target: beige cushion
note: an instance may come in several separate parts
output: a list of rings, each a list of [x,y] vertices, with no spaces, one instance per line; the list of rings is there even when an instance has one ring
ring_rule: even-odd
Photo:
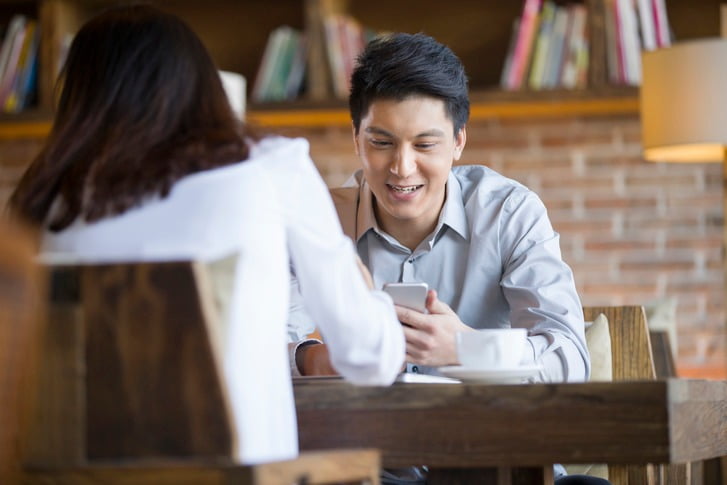
[[[585,333],[587,345],[591,359],[591,381],[612,381],[612,366],[611,343],[607,317],[600,313],[593,322],[586,322],[586,329]]]
[[[612,362],[610,332],[609,331],[607,318],[603,314],[599,314],[593,322],[586,322],[586,328],[585,333],[587,345],[591,359],[591,381],[612,381]],[[569,475],[580,474],[608,479],[608,467],[604,464],[570,464],[565,466]]]

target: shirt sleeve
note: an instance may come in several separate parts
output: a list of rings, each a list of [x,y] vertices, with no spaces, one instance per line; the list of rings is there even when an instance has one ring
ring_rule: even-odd
[[[501,285],[511,310],[511,326],[528,328],[529,336],[529,350],[523,358],[522,364],[540,364],[543,368],[539,379],[543,381],[583,381],[588,379],[590,372],[590,361],[585,342],[582,306],[576,290],[573,273],[561,256],[558,234],[553,230],[544,205],[534,193],[528,191],[513,194],[506,200],[500,221],[501,256],[504,265]]]
[[[291,266],[290,275],[291,279],[290,290],[290,299],[287,326],[288,342],[291,343],[297,342],[302,340],[315,331],[316,327],[313,319],[307,311],[303,297],[300,291],[299,283],[296,275],[294,267]]]
[[[327,189],[308,155],[308,144],[303,140],[296,140],[291,143],[291,153],[282,163],[280,179],[276,181],[286,215],[288,247],[305,309],[310,315],[329,347],[332,364],[346,379],[358,384],[389,384],[394,381],[404,361],[405,347],[403,333],[390,298],[385,292],[368,290],[356,264],[353,244],[343,233]]]

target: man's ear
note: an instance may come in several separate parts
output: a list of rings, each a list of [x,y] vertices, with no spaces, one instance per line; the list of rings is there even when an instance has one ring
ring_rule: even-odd
[[[460,159],[461,155],[466,143],[466,125],[463,125],[457,133],[455,137],[454,149],[453,158],[456,162]]]
[[[358,142],[358,135],[355,126],[352,121],[351,128],[352,126],[352,135],[355,152],[357,156],[360,156]]]

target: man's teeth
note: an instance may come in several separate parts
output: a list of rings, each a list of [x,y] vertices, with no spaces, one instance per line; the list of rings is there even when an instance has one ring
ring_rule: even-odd
[[[403,193],[410,193],[418,189],[421,186],[415,185],[417,186],[410,186],[404,187],[391,185],[392,189],[398,192]]]

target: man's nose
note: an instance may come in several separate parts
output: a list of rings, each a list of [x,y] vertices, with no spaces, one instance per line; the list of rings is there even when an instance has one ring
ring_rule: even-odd
[[[390,166],[390,172],[400,178],[405,178],[415,173],[417,168],[416,156],[415,151],[408,147],[403,147],[396,151],[395,157]]]

